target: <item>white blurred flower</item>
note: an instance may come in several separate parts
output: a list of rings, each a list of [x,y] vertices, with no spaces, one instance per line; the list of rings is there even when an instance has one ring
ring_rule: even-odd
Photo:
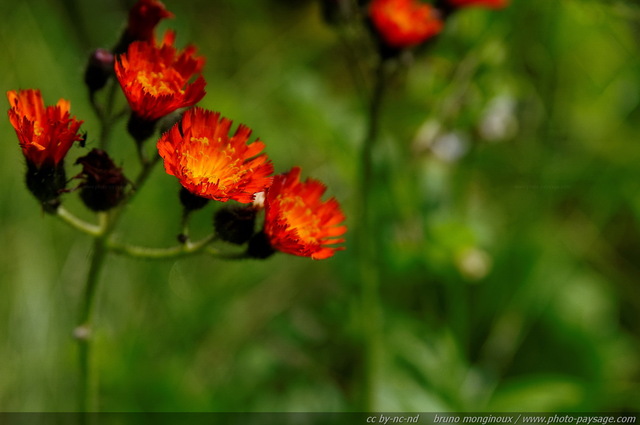
[[[480,124],[479,131],[483,138],[490,141],[497,141],[504,140],[512,136],[517,132],[518,124],[515,114],[516,103],[514,98],[508,95],[501,95],[492,99],[487,106]]]
[[[464,250],[457,256],[456,262],[459,270],[463,276],[470,280],[479,280],[485,277],[490,271],[492,267],[492,259],[489,254],[485,251],[476,247],[471,247]]]

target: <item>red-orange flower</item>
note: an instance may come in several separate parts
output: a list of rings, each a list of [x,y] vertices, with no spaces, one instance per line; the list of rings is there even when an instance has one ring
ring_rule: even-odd
[[[154,41],[154,29],[161,20],[165,18],[171,18],[175,15],[166,9],[163,3],[157,0],[140,0],[129,10],[128,23],[126,30],[127,35],[132,41],[137,40],[150,41]]]
[[[41,92],[37,90],[29,89],[30,90],[12,91],[6,93],[11,107],[8,113],[10,121],[16,132],[22,150],[29,163],[37,168],[44,166],[57,166],[63,159],[74,142],[82,140],[82,136],[78,132],[82,122],[69,114],[70,102],[61,98],[56,105],[45,107]]]
[[[139,41],[130,44],[126,53],[118,57],[115,66],[115,72],[125,95],[134,114],[145,121],[154,121],[180,108],[192,106],[204,97],[206,82],[200,74],[192,83],[192,78],[199,73],[204,65],[204,58],[194,56],[196,50],[194,46],[189,46],[183,51],[179,53],[173,45],[175,38],[175,33],[168,30],[161,45],[156,45],[154,41],[148,42]]]
[[[272,186],[267,189],[264,202],[265,212],[264,232],[273,248],[282,252],[314,259],[324,259],[333,256],[336,250],[345,249],[334,245],[344,242],[344,238],[337,238],[347,232],[347,227],[340,224],[346,219],[334,197],[323,203],[321,198],[326,189],[325,185],[315,179],[307,179],[304,183],[299,180],[301,171],[300,167],[294,167],[287,173],[275,176]]]
[[[454,6],[459,8],[476,6],[489,8],[496,9],[502,8],[507,6],[509,2],[508,0],[448,0],[450,4]]]
[[[383,42],[390,47],[399,48],[406,48],[415,46],[424,42],[439,33],[443,29],[443,24],[436,11],[430,4],[422,3],[417,0],[373,0],[369,8],[370,19]]]
[[[228,137],[232,121],[215,112],[196,107],[186,111],[182,119],[159,139],[157,146],[160,155],[163,159],[166,172],[177,177],[182,185],[193,194],[206,198],[225,202],[230,199],[245,203],[252,202],[254,194],[262,191],[271,184],[272,178],[273,166],[263,152],[265,145],[260,140],[247,144],[252,130],[241,124],[233,136]]]

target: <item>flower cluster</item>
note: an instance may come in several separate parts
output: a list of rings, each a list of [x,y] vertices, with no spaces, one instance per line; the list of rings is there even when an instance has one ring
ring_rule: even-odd
[[[206,82],[201,74],[206,60],[196,55],[196,48],[190,45],[183,49],[175,48],[176,33],[168,30],[160,41],[156,40],[155,29],[160,20],[174,16],[158,0],[139,0],[130,11],[127,27],[114,49],[98,49],[90,56],[85,78],[93,104],[99,116],[103,111],[96,107],[95,97],[114,75],[129,106],[130,116],[127,128],[136,143],[142,170],[140,181],[144,180],[157,160],[149,160],[144,154],[143,142],[154,134],[160,120],[172,116],[173,120],[157,140],[154,158],[164,160],[165,171],[178,179],[182,187],[180,196],[186,216],[211,200],[222,202],[232,201],[243,205],[224,205],[214,216],[214,228],[218,239],[246,246],[246,256],[264,259],[276,251],[317,259],[326,259],[342,248],[345,218],[336,199],[321,201],[326,186],[315,180],[300,181],[300,167],[273,177],[274,166],[264,152],[265,144],[259,140],[249,142],[252,130],[242,124],[231,134],[232,121],[219,113],[195,106],[205,95]],[[39,90],[8,91],[10,121],[15,129],[27,163],[27,185],[48,213],[57,214],[62,194],[69,192],[63,160],[76,141],[84,148],[86,136],[78,132],[82,122],[71,116],[69,102],[61,99],[55,106],[45,107]],[[77,188],[85,205],[93,211],[107,211],[122,204],[136,189],[104,149],[94,149],[75,161],[83,170],[75,177],[81,181]],[[262,229],[255,230],[257,214],[264,211]]]
[[[161,136],[157,143],[158,152],[163,159],[166,172],[177,177],[183,187],[196,196],[224,202],[231,200],[252,205],[244,208],[224,208],[216,216],[216,228],[220,237],[230,242],[241,244],[252,240],[248,251],[252,257],[265,258],[275,250],[295,255],[321,259],[331,257],[340,247],[327,246],[344,241],[330,238],[346,233],[346,226],[335,226],[345,219],[335,198],[323,203],[320,199],[326,188],[319,182],[311,179],[304,183],[299,182],[300,168],[296,167],[287,173],[272,177],[273,166],[263,152],[265,144],[257,140],[247,145],[252,130],[243,125],[238,126],[233,136],[229,136],[232,122],[218,113],[196,107],[186,111],[181,120]],[[253,231],[255,214],[260,208],[265,210],[264,229],[257,234]],[[267,236],[268,245],[257,250],[255,241]],[[263,203],[257,200],[258,195],[266,197]]]

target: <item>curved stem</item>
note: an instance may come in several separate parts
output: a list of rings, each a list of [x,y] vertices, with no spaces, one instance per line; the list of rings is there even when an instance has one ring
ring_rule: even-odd
[[[210,243],[217,238],[213,234],[196,242],[192,242],[188,241],[183,244],[167,248],[154,248],[137,246],[121,243],[114,240],[109,240],[107,246],[109,250],[115,253],[141,259],[158,260],[181,257],[191,255],[200,252]]]
[[[90,236],[94,237],[98,237],[103,233],[104,229],[100,226],[89,223],[79,218],[65,208],[61,206],[56,210],[57,217],[74,228]]]

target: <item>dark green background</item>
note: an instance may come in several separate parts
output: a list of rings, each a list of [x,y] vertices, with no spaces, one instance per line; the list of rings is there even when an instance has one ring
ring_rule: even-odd
[[[505,11],[467,10],[453,17],[433,47],[419,56],[393,81],[386,100],[371,192],[378,225],[369,234],[379,248],[376,272],[381,281],[379,305],[383,315],[378,336],[383,353],[373,372],[376,411],[639,411],[640,407],[640,9],[634,1],[559,0],[515,0]],[[361,411],[365,309],[361,309],[357,251],[352,232],[347,235],[347,250],[324,262],[279,254],[266,261],[223,262],[203,255],[169,262],[143,262],[116,256],[109,257],[97,297],[94,370],[98,375],[98,409],[111,411]],[[303,175],[322,179],[342,204],[352,230],[357,206],[359,148],[367,121],[362,90],[370,83],[373,59],[359,42],[351,53],[320,17],[318,3],[299,0],[167,0],[165,4],[176,16],[159,27],[177,29],[177,45],[195,44],[206,60],[207,95],[200,104],[251,127],[265,143],[278,173],[301,164]],[[76,348],[72,337],[92,240],[42,212],[23,185],[24,161],[8,119],[0,120],[0,244],[0,411],[67,411],[76,409]],[[129,3],[101,0],[0,0],[0,85],[3,91],[39,87],[48,105],[66,97],[88,133],[91,147],[100,131],[80,77],[91,48],[112,46],[123,28]],[[170,246],[179,230],[178,182],[159,168],[128,210],[117,234],[139,245]],[[137,169],[133,145],[120,123],[114,133],[111,154],[132,178]],[[196,216],[193,234],[206,235],[213,205]],[[466,150],[460,158],[447,160],[440,152],[458,140]],[[70,194],[65,204],[90,221],[93,216]],[[487,120],[497,120],[503,130],[489,138]],[[69,154],[68,165],[85,152],[75,147]]]

